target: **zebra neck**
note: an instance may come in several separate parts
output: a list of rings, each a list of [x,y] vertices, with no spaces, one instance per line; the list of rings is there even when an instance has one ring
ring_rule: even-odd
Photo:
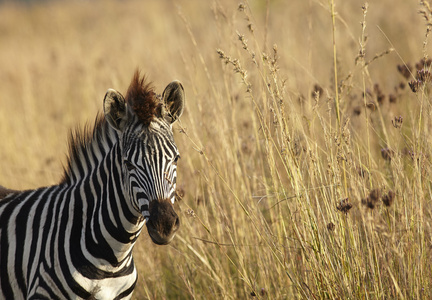
[[[113,267],[121,267],[131,256],[131,252],[135,242],[140,233],[144,223],[142,216],[133,206],[124,187],[124,175],[122,171],[120,142],[117,133],[108,126],[100,126],[97,133],[93,133],[93,138],[81,147],[75,155],[74,160],[70,162],[69,178],[73,179],[69,183],[75,197],[76,209],[82,212],[82,234],[84,234],[86,247],[90,255],[89,259],[95,265],[104,265],[108,262],[109,270]]]

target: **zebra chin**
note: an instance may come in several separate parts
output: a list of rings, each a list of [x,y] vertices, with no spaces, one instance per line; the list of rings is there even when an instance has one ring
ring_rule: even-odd
[[[162,199],[160,200],[156,200],[150,201],[149,206],[149,210],[150,216],[146,218],[147,220],[146,224],[149,235],[154,244],[161,245],[166,245],[171,242],[180,226],[180,221],[178,216],[170,199]]]

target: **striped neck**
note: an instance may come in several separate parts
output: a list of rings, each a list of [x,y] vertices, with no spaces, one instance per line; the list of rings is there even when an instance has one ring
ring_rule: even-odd
[[[118,267],[122,268],[131,258],[131,252],[135,242],[141,231],[145,220],[129,199],[129,193],[125,189],[125,176],[122,170],[122,158],[120,140],[117,132],[102,118],[97,118],[93,132],[75,132],[71,139],[69,162],[62,183],[68,185],[73,194],[75,201],[75,210],[76,218],[82,218],[82,227],[78,227],[74,230],[80,231],[79,235],[84,235],[85,245],[80,245],[89,252],[88,260],[99,267],[106,265],[108,271]]]
[[[84,180],[84,185],[94,191],[95,207],[93,207],[93,215],[89,216],[84,230],[91,232],[98,227],[107,244],[114,254],[108,260],[112,265],[121,262],[127,255],[131,256],[132,249],[141,231],[144,224],[144,219],[134,206],[129,198],[129,194],[124,185],[125,180],[121,165],[121,155],[119,143],[116,143],[103,161],[99,164],[98,169],[88,180]],[[106,246],[103,252],[106,256]]]

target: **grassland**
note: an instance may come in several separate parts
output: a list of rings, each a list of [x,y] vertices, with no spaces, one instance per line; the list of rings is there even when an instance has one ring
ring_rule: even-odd
[[[140,278],[134,296],[138,299],[432,299],[432,219],[431,150],[432,114],[428,57],[432,15],[427,2],[400,0],[373,1],[368,7],[357,1],[243,1],[166,1],[35,2],[27,5],[8,2],[0,4],[0,184],[17,190],[54,184],[59,181],[67,151],[67,137],[70,129],[93,120],[109,87],[124,92],[136,67],[147,74],[159,91],[173,79],[181,80],[186,90],[187,108],[174,133],[182,157],[178,167],[178,210],[182,223],[180,232],[169,246],[159,247],[152,244],[147,234],[143,234],[134,250]],[[409,82],[418,88],[416,94],[410,90]]]

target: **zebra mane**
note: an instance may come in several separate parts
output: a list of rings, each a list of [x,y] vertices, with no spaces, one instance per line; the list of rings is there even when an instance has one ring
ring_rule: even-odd
[[[74,130],[71,130],[69,138],[69,150],[67,158],[67,162],[62,179],[61,179],[60,184],[66,183],[72,181],[74,176],[80,175],[74,173],[74,167],[81,168],[88,163],[84,160],[95,159],[100,159],[100,155],[105,152],[105,149],[113,144],[113,139],[116,135],[115,130],[111,128],[102,113],[98,113],[94,122],[94,126],[92,128],[88,123],[82,128],[78,127]]]
[[[152,121],[156,116],[161,116],[162,106],[157,96],[151,83],[146,83],[146,76],[140,76],[140,72],[137,70],[134,75],[126,95],[126,101],[132,110],[144,126],[148,127]]]

